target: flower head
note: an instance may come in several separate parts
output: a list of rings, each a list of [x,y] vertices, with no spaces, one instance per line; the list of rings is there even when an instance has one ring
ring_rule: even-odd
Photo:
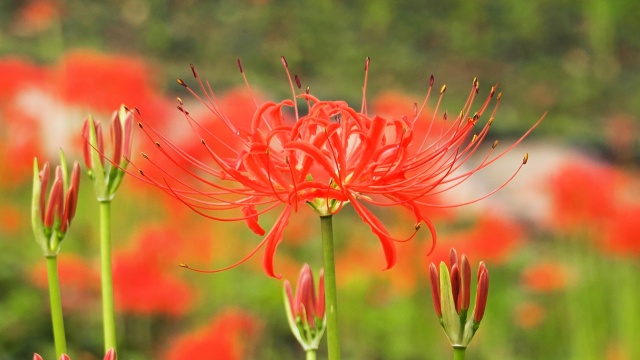
[[[177,82],[183,86],[223,122],[224,126],[213,129],[205,128],[190,115],[179,98],[178,108],[210,158],[202,159],[187,153],[140,117],[139,126],[157,150],[156,154],[143,153],[147,165],[138,164],[139,178],[158,187],[198,213],[215,220],[230,221],[245,221],[252,232],[265,237],[251,254],[232,266],[215,271],[222,271],[243,262],[261,247],[265,248],[263,266],[268,276],[281,277],[274,272],[273,258],[291,214],[303,204],[308,205],[321,216],[335,215],[346,203],[351,205],[380,241],[386,258],[386,270],[396,263],[395,242],[409,240],[392,236],[383,223],[367,206],[399,206],[409,210],[415,219],[409,230],[411,239],[423,225],[427,226],[435,243],[435,228],[423,209],[428,208],[461,206],[466,204],[443,205],[432,198],[455,187],[515,147],[531,130],[516,142],[498,154],[494,154],[497,140],[480,163],[468,167],[468,160],[478,151],[494,120],[497,104],[488,111],[492,99],[501,97],[493,86],[482,104],[474,110],[473,102],[479,91],[479,83],[475,78],[468,99],[455,119],[439,111],[439,105],[447,86],[443,86],[426,135],[416,135],[413,130],[424,111],[434,84],[434,77],[430,79],[428,92],[422,105],[415,104],[413,114],[388,117],[367,114],[366,90],[367,74],[363,91],[362,108],[356,110],[343,101],[324,101],[312,95],[308,89],[296,95],[294,83],[301,89],[301,82],[297,76],[291,79],[286,61],[282,59],[295,100],[257,103],[250,127],[243,127],[226,116],[208,82],[203,82],[192,65],[193,75],[204,96],[199,94],[182,79]],[[260,216],[277,208],[283,208],[274,225],[267,232],[259,223]],[[306,103],[307,115],[300,115],[298,101]],[[477,124],[486,112],[490,113],[489,119],[478,129]],[[167,170],[165,158],[180,171]],[[244,70],[238,61],[241,74],[248,85]],[[514,175],[528,159],[526,155]],[[364,70],[368,75],[369,63],[368,58]],[[227,210],[236,211],[232,216]]]
[[[39,168],[37,158],[34,158],[32,204],[32,211],[31,216],[33,229],[36,240],[40,245],[46,257],[57,256],[61,243],[65,236],[76,211],[80,178],[80,167],[78,161],[74,162],[73,168],[70,178],[67,170],[66,159],[62,151],[60,151],[60,165],[56,167],[53,182],[47,196],[47,191],[49,187],[50,171],[49,163],[45,162],[42,169]]]
[[[430,277],[434,307],[442,326],[453,347],[466,347],[469,343],[477,330],[484,315],[488,295],[489,279],[487,270],[484,262],[480,262],[478,274],[475,304],[471,318],[467,319],[470,300],[471,267],[465,254],[459,259],[456,250],[452,248],[450,252],[449,269],[444,261],[440,263],[439,274],[435,264],[430,263]]]
[[[113,151],[111,158],[105,164],[104,142],[100,123],[96,121],[90,116],[85,120],[83,128],[83,136],[85,140],[83,151],[84,158],[89,177],[93,182],[99,201],[111,201],[123,178],[131,156],[133,121],[133,115],[123,104],[119,110],[113,113],[111,124],[111,135]]]
[[[294,335],[305,351],[310,350],[317,350],[320,341],[326,328],[324,283],[324,277],[323,270],[320,271],[318,290],[318,296],[316,296],[313,274],[309,266],[305,263],[300,272],[296,289],[294,295],[289,281],[285,280],[284,285],[284,295],[286,312],[290,327]]]

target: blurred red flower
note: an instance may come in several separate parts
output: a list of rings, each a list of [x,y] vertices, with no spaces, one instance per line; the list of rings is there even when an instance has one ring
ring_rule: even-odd
[[[523,228],[515,221],[503,215],[493,215],[483,212],[471,228],[448,234],[443,241],[448,245],[455,246],[459,253],[465,253],[472,257],[486,262],[490,264],[499,264],[507,260],[512,253],[521,245],[525,235]],[[437,264],[441,261],[446,261],[449,257],[449,253],[445,244],[438,247],[430,257],[432,262]]]
[[[100,278],[97,270],[83,258],[77,255],[67,254],[58,254],[58,271],[60,282],[62,297],[62,306],[66,309],[77,309],[91,310],[97,303],[100,298]],[[31,282],[38,287],[44,289],[48,289],[48,281],[46,264],[40,261],[32,270],[29,277]]]
[[[572,277],[570,269],[565,265],[558,263],[548,261],[544,261],[525,268],[521,276],[521,280],[524,287],[528,290],[534,292],[549,292],[563,290],[569,283]]]
[[[549,180],[548,185],[551,197],[551,211],[549,220],[552,226],[561,230],[569,231],[599,228],[614,212],[617,202],[616,195],[616,190],[621,180],[621,176],[614,168],[583,158],[573,158],[559,168]]]
[[[178,255],[183,242],[175,231],[167,231],[149,230],[142,233],[135,241],[135,248],[129,250],[116,252],[113,261],[113,272],[114,294],[117,311],[145,315],[157,315],[180,316],[186,313],[195,298],[195,292],[186,282],[176,275],[178,268],[172,260]]]
[[[626,206],[621,206],[605,225],[603,230],[603,234],[598,242],[602,248],[606,252],[623,256],[631,256],[636,257],[640,255],[640,204]]]
[[[189,333],[176,338],[165,353],[162,358],[166,360],[190,360],[194,359],[211,360],[240,360],[251,358],[251,348],[256,343],[260,332],[260,322],[252,316],[235,310],[228,310],[211,320],[209,324]]]
[[[528,301],[517,304],[514,310],[514,320],[515,324],[521,328],[526,329],[531,329],[539,326],[545,320],[547,311],[543,306],[536,302],[531,301]]]

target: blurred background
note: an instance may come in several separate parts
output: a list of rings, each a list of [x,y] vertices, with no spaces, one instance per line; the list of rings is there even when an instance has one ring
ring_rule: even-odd
[[[209,80],[232,118],[245,119],[252,114],[235,60],[240,57],[252,87],[261,97],[278,101],[291,95],[279,57],[285,55],[291,70],[323,100],[342,99],[357,107],[361,102],[364,58],[371,57],[368,91],[370,113],[411,114],[413,101],[422,101],[432,73],[437,87],[448,84],[442,108],[456,114],[468,96],[474,76],[479,78],[481,99],[496,82],[504,95],[488,140],[511,144],[548,111],[544,122],[508,156],[471,179],[443,201],[451,203],[474,199],[495,189],[514,172],[526,151],[531,158],[521,173],[503,191],[472,206],[432,213],[440,237],[435,253],[427,257],[430,240],[426,234],[399,246],[399,263],[383,273],[384,258],[377,239],[350,208],[335,217],[342,352],[345,359],[447,359],[453,354],[434,314],[427,274],[428,263],[442,260],[452,245],[469,256],[474,272],[480,259],[486,261],[492,281],[485,320],[467,352],[468,359],[640,359],[640,229],[639,130],[640,96],[640,2],[634,0],[438,1],[429,0],[283,1],[113,0],[98,2],[75,0],[4,0],[0,6],[0,360],[29,359],[35,351],[53,360],[53,346],[44,260],[32,234],[29,217],[33,157],[57,163],[57,151],[62,146],[70,160],[81,160],[81,126],[89,113],[106,123],[120,103],[138,107],[147,119],[166,131],[181,133],[186,126],[175,106],[175,96],[181,96],[194,116],[211,117],[174,79],[191,77],[190,62]],[[158,191],[128,177],[113,203],[114,271],[121,357],[125,359],[299,359],[304,356],[288,329],[282,302],[282,282],[263,275],[260,254],[236,269],[213,275],[198,274],[177,267],[180,262],[203,268],[223,267],[240,259],[260,241],[241,223],[219,223],[205,220]],[[83,175],[77,215],[62,246],[59,261],[69,351],[73,359],[97,359],[102,350],[99,283],[97,204],[90,181]],[[303,208],[292,219],[276,256],[276,269],[293,281],[304,261],[317,271],[321,265],[319,222],[311,211]],[[373,209],[393,231],[412,223],[406,213]],[[276,218],[267,216],[260,222],[267,228]],[[185,138],[184,146],[199,141]]]

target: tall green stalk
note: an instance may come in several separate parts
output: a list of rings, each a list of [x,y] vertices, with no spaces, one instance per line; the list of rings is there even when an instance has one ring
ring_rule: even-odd
[[[454,351],[454,360],[463,360],[465,359],[465,355],[466,347],[461,347],[455,346],[453,347]]]
[[[101,261],[101,282],[102,292],[104,341],[105,352],[111,348],[117,351],[116,344],[115,316],[112,274],[111,242],[110,219],[111,221],[111,201],[103,201],[99,203],[100,205],[100,239]]]
[[[327,326],[328,360],[340,360],[340,354],[338,328],[337,307],[336,273],[335,268],[332,219],[332,215],[321,216],[321,229],[323,248],[323,252],[326,308]]]
[[[46,258],[48,279],[50,300],[51,313],[52,319],[54,340],[56,352],[56,358],[60,358],[61,355],[67,353],[67,348],[61,300],[61,296],[56,256],[47,256]]]

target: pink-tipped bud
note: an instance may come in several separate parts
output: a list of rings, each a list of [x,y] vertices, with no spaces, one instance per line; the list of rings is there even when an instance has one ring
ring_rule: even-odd
[[[103,360],[116,360],[117,358],[117,357],[115,349],[111,348],[106,352],[106,353]]]
[[[434,305],[435,310],[439,318],[443,317],[442,316],[440,297],[440,282],[438,272],[435,264],[431,263],[429,268],[430,272],[430,278],[432,294]]]
[[[292,288],[290,282],[287,280],[284,281],[285,292],[287,297],[288,307],[288,311],[290,311],[293,318],[295,319],[296,315],[294,298]]]
[[[66,232],[67,228],[70,224],[75,214],[77,206],[78,195],[80,178],[80,164],[76,161],[73,166],[71,177],[71,182],[68,190],[66,194],[64,205],[64,214],[62,218],[61,229],[62,233]]]
[[[33,359],[34,360],[43,360],[43,359],[39,354],[35,353],[34,352]]]
[[[40,187],[40,196],[39,200],[40,206],[40,217],[43,223],[45,216],[46,194],[46,189],[47,191],[50,175],[50,169],[49,162],[45,162],[45,163],[42,169],[39,173]]]
[[[478,323],[482,320],[485,312],[488,295],[489,285],[489,280],[488,271],[484,265],[484,262],[482,262],[478,272],[478,286],[476,295],[476,299],[474,313],[473,317],[475,322]]]
[[[112,118],[110,127],[111,131],[111,138],[113,149],[113,155],[112,160],[115,164],[119,164],[122,156],[123,144],[123,129],[121,121],[120,123],[119,115],[118,111],[114,111]]]
[[[458,298],[458,306],[457,306],[459,310],[466,310],[469,308],[470,298],[470,293],[471,269],[469,261],[466,255],[464,253],[461,258],[460,279],[460,292]]]
[[[56,175],[49,197],[46,208],[43,224],[45,228],[51,228],[54,222],[55,216],[61,212],[63,199],[63,181],[62,177],[57,177]]]
[[[62,354],[59,359],[60,360],[70,360],[70,357],[66,354]]]
[[[451,248],[449,254],[449,267],[452,268],[454,264],[457,264],[458,262],[458,256],[457,251],[453,248]]]
[[[454,264],[451,268],[450,273],[450,278],[452,290],[452,295],[456,305],[456,310],[459,314],[460,313],[459,302],[457,301],[460,291],[460,272],[458,266],[458,264]]]

